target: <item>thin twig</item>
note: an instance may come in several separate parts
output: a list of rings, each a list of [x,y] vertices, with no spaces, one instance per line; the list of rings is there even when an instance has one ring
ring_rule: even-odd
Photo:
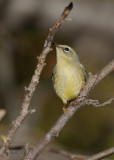
[[[79,154],[75,154],[71,153],[61,150],[51,149],[46,150],[49,152],[51,152],[61,155],[70,159],[71,160],[86,160],[84,159],[88,157],[89,156]]]
[[[100,71],[97,75],[97,80],[96,80],[94,85],[96,86],[97,84],[98,83],[111,72],[114,71],[114,64],[113,66],[114,62],[114,59],[112,59],[112,61],[107,65],[109,66],[104,67],[103,70]]]
[[[110,156],[114,154],[114,147],[111,148],[96,154],[84,160],[102,160],[102,159]]]
[[[101,104],[100,104],[98,100],[87,99],[85,102],[87,105],[91,105],[97,108],[99,107],[103,107],[113,102],[111,101],[114,101],[114,97],[112,97],[112,98],[105,102]]]
[[[44,137],[39,141],[27,155],[24,160],[35,160],[39,154],[43,151],[46,146],[59,135],[60,131],[62,130],[65,125],[70,119],[74,114],[75,112],[86,104],[86,98],[88,95],[97,84],[102,80],[110,73],[113,71],[114,71],[114,58],[110,63],[103,68],[99,73],[95,75],[89,74],[89,77],[84,89],[82,91],[80,94],[80,96],[74,100],[74,101],[70,103],[69,107],[67,109],[67,113],[69,114],[62,114],[55,124],[52,127]]]
[[[25,86],[25,92],[24,99],[22,105],[21,110],[18,117],[17,117],[15,121],[13,121],[11,127],[7,136],[8,139],[10,139],[9,144],[11,143],[18,129],[21,125],[24,120],[27,116],[35,111],[36,110],[29,110],[30,102],[37,85],[39,82],[40,75],[45,65],[45,62],[44,64],[47,55],[51,50],[51,44],[53,40],[53,38],[55,34],[58,30],[58,29],[70,12],[73,6],[73,5],[72,1],[68,6],[69,7],[66,7],[64,11],[60,17],[52,28],[50,28],[50,31],[45,41],[45,43],[42,51],[40,55],[40,57],[37,57],[38,61],[38,63],[33,76],[29,85],[27,89]],[[4,143],[2,147],[0,150],[0,155],[2,155],[5,150],[5,148]]]
[[[114,147],[110,148],[106,150],[96,154],[92,156],[80,154],[78,154],[67,152],[63,150],[59,150],[55,149],[51,148],[53,149],[46,149],[46,151],[56,153],[54,154],[58,154],[67,158],[69,158],[69,160],[101,160],[103,157],[103,159],[112,155],[113,153],[114,155]],[[104,160],[109,160],[107,159],[106,159]]]

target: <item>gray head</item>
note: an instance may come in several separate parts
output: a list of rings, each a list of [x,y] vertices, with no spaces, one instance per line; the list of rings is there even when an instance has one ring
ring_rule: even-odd
[[[59,45],[55,44],[57,53],[57,58],[63,58],[70,61],[71,60],[76,62],[79,61],[79,58],[77,54],[73,49],[74,48],[69,47],[71,46],[63,45]]]

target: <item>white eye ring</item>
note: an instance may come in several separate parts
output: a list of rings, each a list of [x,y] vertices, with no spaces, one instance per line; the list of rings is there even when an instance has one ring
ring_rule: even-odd
[[[65,53],[66,52],[69,52],[69,48],[65,47],[67,48],[64,48]]]

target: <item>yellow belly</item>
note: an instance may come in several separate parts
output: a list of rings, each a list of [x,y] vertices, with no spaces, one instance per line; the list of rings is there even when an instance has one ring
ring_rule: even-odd
[[[84,85],[85,81],[84,80],[84,75],[82,71],[82,70],[76,68],[76,66],[66,66],[68,67],[58,68],[56,70],[53,78],[54,84],[54,88],[57,95],[62,99],[63,103],[67,104],[67,101],[71,100],[77,97],[80,92],[80,91]]]

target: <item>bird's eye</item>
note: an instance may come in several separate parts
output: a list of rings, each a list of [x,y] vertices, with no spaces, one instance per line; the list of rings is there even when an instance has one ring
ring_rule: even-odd
[[[69,52],[69,48],[64,48],[65,53],[66,52]]]

